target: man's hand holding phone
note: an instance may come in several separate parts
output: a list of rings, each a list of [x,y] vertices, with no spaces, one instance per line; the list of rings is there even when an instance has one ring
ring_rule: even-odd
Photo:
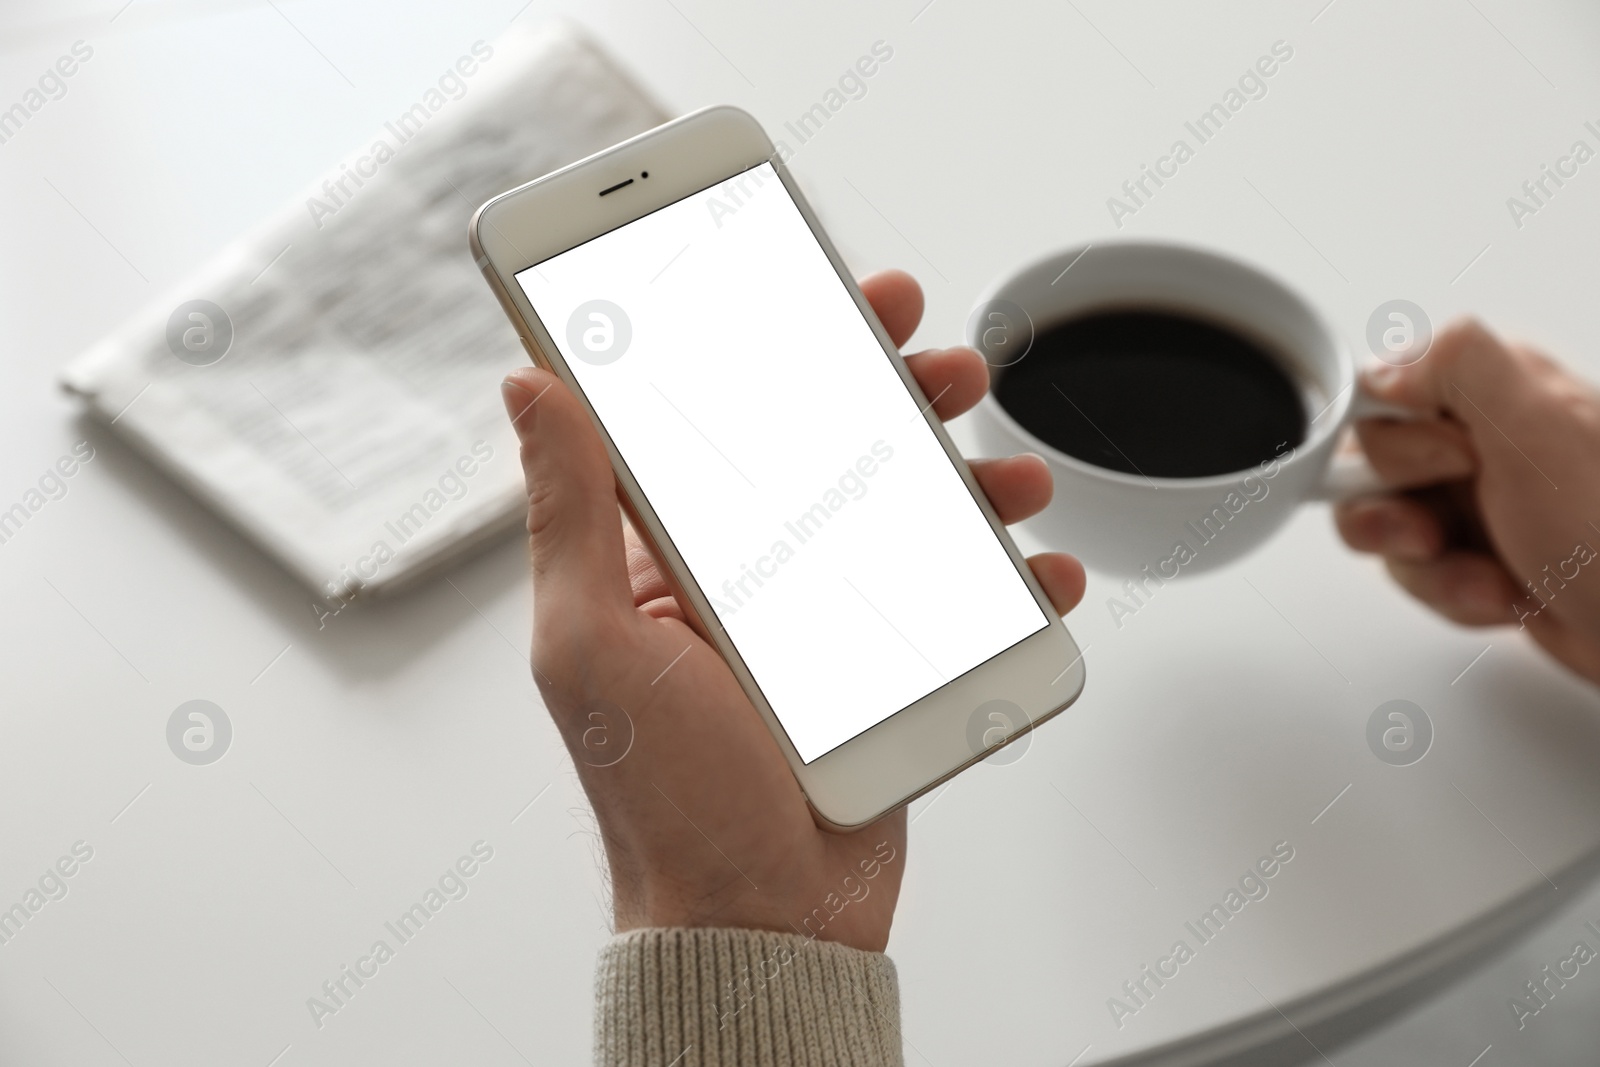
[[[617,932],[649,927],[740,927],[806,934],[868,951],[884,950],[903,872],[907,820],[903,808],[858,832],[842,835],[820,830],[774,737],[719,654],[689,627],[650,555],[626,527],[617,504],[615,478],[602,442],[577,398],[549,372],[529,367],[507,376],[503,397],[519,437],[529,500],[528,526],[535,601],[532,659],[541,693],[572,754],[596,816],[610,868]],[[954,418],[974,406],[987,391],[987,368],[975,351],[959,348],[908,355],[907,363],[940,419]],[[1051,496],[1049,469],[1037,456],[973,462],[974,473],[1002,522],[1014,523],[1041,511]],[[861,288],[896,345],[904,345],[920,321],[924,299],[914,279],[899,271],[864,279]],[[1068,554],[1044,553],[1027,561],[1058,612],[1069,611],[1084,595],[1084,571]],[[803,929],[802,922],[820,908],[829,920]],[[833,914],[828,900],[850,902]]]

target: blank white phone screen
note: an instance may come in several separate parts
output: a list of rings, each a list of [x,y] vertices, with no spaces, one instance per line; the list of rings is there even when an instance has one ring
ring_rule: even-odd
[[[1048,621],[769,162],[520,271],[517,279],[802,759],[809,763],[1048,625]]]

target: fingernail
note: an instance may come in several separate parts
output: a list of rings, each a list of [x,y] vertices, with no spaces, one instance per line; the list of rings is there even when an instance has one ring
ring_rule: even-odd
[[[1422,561],[1432,557],[1431,545],[1425,535],[1411,524],[1389,520],[1386,532],[1391,554],[1413,561]]]
[[[1365,530],[1370,542],[1367,550],[1410,561],[1420,561],[1431,557],[1431,546],[1424,532],[1396,510],[1392,502],[1386,498],[1377,497],[1351,503],[1351,515]]]
[[[1375,394],[1383,394],[1389,392],[1400,380],[1401,368],[1389,365],[1381,365],[1365,369],[1362,375],[1363,383],[1369,392]]]
[[[1420,561],[1430,557],[1432,547],[1426,533],[1417,526],[1416,522],[1397,512],[1393,506],[1385,504],[1374,504],[1376,531],[1384,553],[1412,561]]]
[[[502,399],[511,422],[520,431],[524,430],[529,415],[537,398],[531,393],[517,380],[509,378],[501,382]]]

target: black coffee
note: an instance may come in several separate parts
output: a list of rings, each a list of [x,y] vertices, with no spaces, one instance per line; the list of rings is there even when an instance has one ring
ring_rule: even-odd
[[[1242,471],[1303,442],[1308,422],[1304,400],[1296,385],[1266,349],[1246,337],[1200,319],[1160,310],[1123,310],[1089,315],[1042,329],[1024,359],[1003,370],[995,388],[996,400],[1027,430],[1064,453],[1108,469],[1153,477],[1201,477]]]

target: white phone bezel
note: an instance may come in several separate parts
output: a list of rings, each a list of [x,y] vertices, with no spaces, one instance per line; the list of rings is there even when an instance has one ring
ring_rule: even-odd
[[[689,114],[488,201],[472,216],[468,237],[474,257],[535,362],[555,374],[577,395],[603,439],[618,485],[618,496],[642,540],[649,546],[692,626],[720,652],[774,735],[820,823],[838,832],[859,828],[904,805],[995,750],[972,751],[968,723],[980,704],[1004,699],[1020,707],[1028,719],[999,744],[1008,744],[1069,706],[1082,690],[1086,673],[1081,654],[884,329],[755,119],[733,107],[712,107]],[[808,764],[802,761],[634,478],[514,276],[523,269],[768,161],[772,165],[953,463],[1048,620],[1046,627]],[[633,182],[602,197],[598,193],[633,178]]]

